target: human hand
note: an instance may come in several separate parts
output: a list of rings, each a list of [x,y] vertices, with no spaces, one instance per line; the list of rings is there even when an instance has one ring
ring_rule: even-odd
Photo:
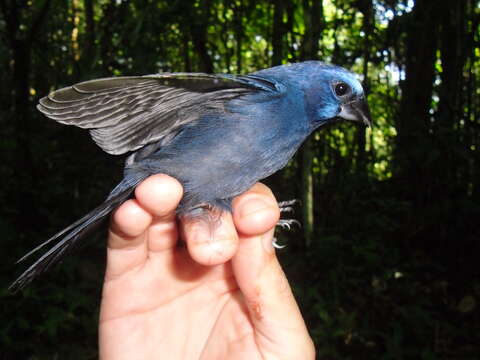
[[[218,224],[212,227],[200,219],[176,219],[175,210],[182,196],[182,187],[176,180],[166,175],[153,175],[136,188],[135,199],[127,200],[113,215],[108,239],[107,262],[100,317],[99,338],[100,357],[104,360],[111,359],[176,359],[315,359],[315,349],[286,278],[277,260],[272,244],[274,228],[280,214],[275,198],[266,186],[259,183],[233,201],[233,214],[223,213]],[[178,237],[185,242],[186,246],[179,246]]]

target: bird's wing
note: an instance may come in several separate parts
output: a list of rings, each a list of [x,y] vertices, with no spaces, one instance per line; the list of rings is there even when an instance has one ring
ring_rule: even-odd
[[[211,110],[224,111],[224,102],[249,93],[258,92],[273,96],[280,96],[284,91],[281,84],[255,75],[236,76],[230,75],[215,75],[199,73],[167,73],[144,76],[107,78],[83,82],[54,92],[40,100],[37,108],[48,117],[61,123],[89,129],[93,139],[105,152],[116,155],[136,150],[150,143],[161,140],[178,131],[180,127],[198,119],[201,114]]]

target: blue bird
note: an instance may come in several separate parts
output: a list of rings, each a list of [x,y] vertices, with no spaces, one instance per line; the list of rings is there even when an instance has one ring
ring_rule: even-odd
[[[307,137],[317,128],[342,119],[370,125],[370,116],[363,89],[354,74],[342,68],[316,61],[279,66],[244,75],[189,73],[170,73],[131,77],[108,78],[83,82],[54,92],[40,100],[38,109],[48,117],[60,123],[88,129],[94,142],[106,152],[113,155],[127,154],[123,179],[112,191],[102,204],[25,255],[20,262],[48,244],[54,244],[10,286],[12,290],[20,289],[59,260],[77,244],[86,233],[108,217],[111,212],[130,197],[138,184],[152,174],[165,173],[179,180],[184,188],[184,195],[177,210],[179,216],[200,216],[206,208],[222,211],[231,211],[232,198],[244,192],[257,182],[284,167]]]

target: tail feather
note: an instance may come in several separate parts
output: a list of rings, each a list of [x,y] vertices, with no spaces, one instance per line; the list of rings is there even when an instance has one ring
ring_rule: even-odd
[[[86,234],[102,222],[113,210],[130,197],[136,186],[141,179],[136,180],[138,181],[129,182],[125,189],[125,183],[121,183],[114,190],[106,201],[96,208],[75,222],[32,250],[16,262],[22,262],[36,252],[54,241],[59,241],[47,251],[26,270],[9,286],[9,290],[15,292],[22,289],[31,282],[34,278],[43,273],[62,259],[65,254],[71,251]]]

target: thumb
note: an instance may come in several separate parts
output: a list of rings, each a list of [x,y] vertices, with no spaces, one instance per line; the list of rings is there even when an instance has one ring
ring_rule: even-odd
[[[256,184],[252,189],[235,199],[233,203],[233,210],[235,224],[239,233],[239,248],[232,261],[233,270],[240,289],[244,296],[255,332],[256,343],[265,358],[291,359],[295,358],[310,359],[315,359],[315,349],[287,279],[277,259],[272,243],[275,224],[278,220],[279,214],[277,203],[270,190],[264,184]]]

